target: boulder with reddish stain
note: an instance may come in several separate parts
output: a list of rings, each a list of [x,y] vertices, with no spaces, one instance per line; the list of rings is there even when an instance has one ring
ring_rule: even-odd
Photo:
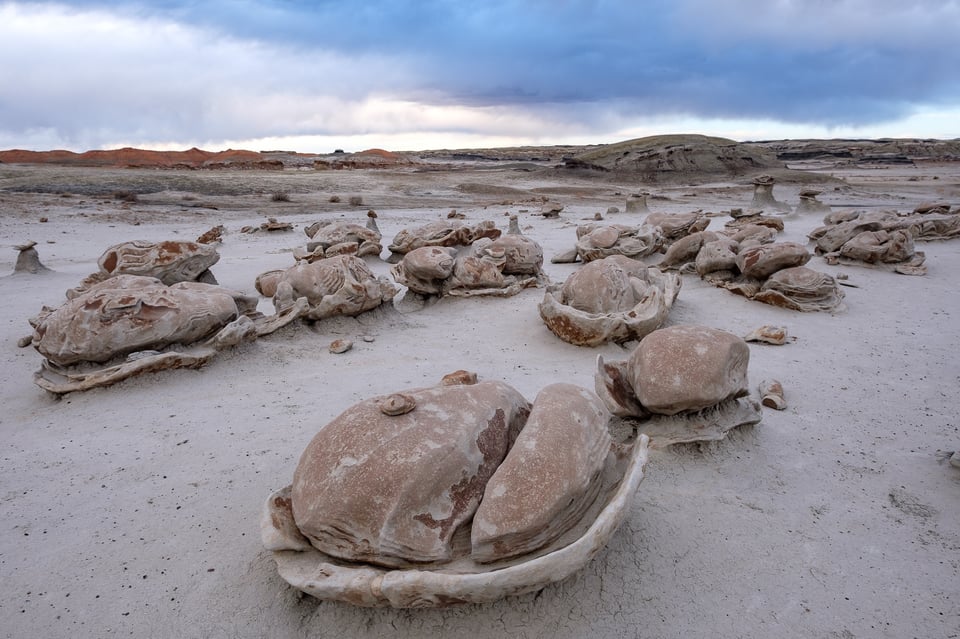
[[[694,233],[702,232],[708,227],[710,220],[701,210],[684,213],[676,213],[672,214],[659,212],[649,214],[644,221],[645,225],[661,228],[665,244],[670,244],[679,239]]]
[[[736,264],[741,274],[747,277],[762,280],[779,270],[797,266],[801,266],[808,262],[811,256],[805,246],[792,242],[782,242],[742,248],[736,255]]]
[[[559,383],[545,387],[537,396],[526,424],[508,455],[487,484],[482,501],[473,519],[471,539],[473,560],[480,562],[490,562],[526,553],[544,546],[560,536],[580,520],[596,499],[601,483],[598,479],[610,451],[611,439],[608,429],[610,414],[599,397],[593,392],[571,384]]]
[[[661,448],[675,443],[724,439],[728,431],[736,427],[758,423],[762,416],[760,404],[748,395],[747,367],[749,360],[749,348],[742,339],[724,331],[698,325],[681,325],[655,331],[642,340],[625,361],[607,363],[599,356],[595,384],[596,391],[613,415],[634,419],[637,431],[650,437],[651,446]]]
[[[530,405],[518,392],[501,382],[482,382],[472,385],[446,385],[407,392],[416,408],[398,415],[387,415],[378,397],[355,404],[319,431],[303,453],[293,478],[292,509],[298,530],[320,551],[345,560],[392,566],[444,562],[469,552],[469,543],[460,548],[458,531],[471,521],[490,477],[503,460],[529,414]]]
[[[646,336],[628,357],[628,366],[630,382],[641,405],[652,413],[674,415],[682,411],[694,411],[703,409],[729,399],[734,399],[748,394],[747,370],[750,352],[746,342],[736,335],[710,327],[694,325],[679,325],[658,330]]]
[[[195,242],[177,241],[149,242],[140,240],[121,243],[108,248],[98,260],[99,271],[85,278],[80,286],[67,292],[67,297],[75,297],[88,289],[93,285],[118,275],[137,275],[155,278],[168,285],[180,282],[201,281],[213,284],[217,283],[208,269],[219,261],[219,254],[214,246]]]
[[[155,278],[132,275],[118,275],[93,286],[56,309],[46,311],[30,321],[34,329],[32,345],[52,363],[63,366],[84,362],[106,362],[116,357],[147,349],[158,350],[173,344],[190,344],[215,334],[242,314],[253,313],[256,308],[256,300],[215,285],[193,282],[183,282],[168,286]]]

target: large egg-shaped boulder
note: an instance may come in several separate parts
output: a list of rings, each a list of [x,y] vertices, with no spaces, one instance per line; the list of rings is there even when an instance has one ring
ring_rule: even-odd
[[[392,566],[442,562],[469,553],[469,536],[456,534],[473,517],[487,483],[504,458],[529,414],[530,404],[515,390],[504,383],[491,381],[468,385],[441,386],[410,391],[398,396],[372,398],[354,405],[321,429],[306,448],[295,471],[291,497],[293,516],[299,530],[318,550],[340,559]]]
[[[536,397],[528,421],[509,454],[490,480],[472,524],[472,556],[475,561],[487,562],[523,554],[543,547],[571,528],[594,502],[602,482],[598,480],[610,449],[611,439],[608,429],[610,414],[599,397],[592,391],[568,383],[557,383],[545,387]]]
[[[685,411],[696,411],[712,406],[726,399],[741,397],[749,393],[747,374],[749,359],[749,347],[743,339],[725,331],[698,325],[680,325],[657,330],[649,334],[639,343],[628,360],[628,368],[632,386],[640,403],[652,413],[672,415]]]

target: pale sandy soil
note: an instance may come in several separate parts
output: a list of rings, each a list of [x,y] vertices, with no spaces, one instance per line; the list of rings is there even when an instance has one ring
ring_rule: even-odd
[[[957,344],[960,340],[960,242],[924,243],[930,274],[920,278],[811,260],[812,268],[849,275],[844,314],[802,314],[755,303],[686,276],[669,324],[700,323],[742,334],[762,324],[785,325],[797,341],[784,346],[751,345],[750,380],[781,379],[790,407],[716,444],[683,446],[653,454],[631,512],[609,546],[575,577],[540,592],[491,604],[428,610],[369,610],[302,597],[280,579],[259,538],[258,517],[267,493],[290,482],[298,456],[316,430],[351,404],[368,396],[436,383],[444,373],[463,368],[512,384],[530,399],[546,384],[563,380],[591,387],[596,355],[622,360],[628,351],[614,344],[594,349],[566,345],[548,332],[536,313],[543,290],[528,290],[510,299],[446,299],[410,314],[391,308],[358,317],[296,325],[227,353],[200,370],[171,371],[134,379],[112,387],[55,398],[31,382],[41,356],[16,344],[41,306],[59,304],[109,245],[126,240],[192,239],[219,222],[228,228],[214,273],[223,285],[251,293],[257,273],[292,264],[291,249],[306,242],[302,227],[326,215],[362,221],[367,208],[377,209],[386,244],[402,227],[443,217],[454,207],[472,221],[492,219],[506,229],[505,212],[519,213],[522,227],[552,255],[573,245],[575,224],[648,188],[652,211],[722,210],[750,203],[748,182],[665,186],[550,178],[511,169],[424,173],[398,172],[188,173],[12,167],[0,165],[0,349],[2,353],[0,595],[0,634],[9,637],[571,637],[955,637],[960,635],[960,471],[943,461],[944,454],[959,449]],[[924,200],[960,201],[960,164],[833,172],[849,182],[824,184],[827,204],[909,210]],[[14,245],[34,239],[50,274],[13,276]],[[168,189],[127,205],[102,194],[159,181]],[[241,235],[241,226],[261,223],[268,214],[295,224],[293,233]],[[821,220],[817,217],[788,217],[783,240],[801,241]],[[559,220],[537,218],[534,199],[546,195],[567,205]],[[357,341],[352,352],[329,354],[326,345],[341,336]],[[776,197],[796,205],[799,185],[777,184]],[[328,203],[331,194],[363,196],[363,207]],[[546,264],[551,279],[563,280],[576,266]],[[11,192],[28,184],[47,185],[48,194]],[[275,190],[289,191],[291,203],[270,202]],[[638,224],[639,217],[622,213],[607,220]],[[369,260],[378,273],[388,273],[385,262]]]

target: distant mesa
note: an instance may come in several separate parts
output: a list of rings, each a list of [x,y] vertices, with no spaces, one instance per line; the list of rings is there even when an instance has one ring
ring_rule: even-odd
[[[274,168],[283,168],[283,164],[262,154],[252,151],[230,149],[225,151],[213,152],[194,148],[184,151],[156,151],[126,147],[121,149],[107,150],[94,150],[78,153],[64,150],[44,151],[12,150],[0,151],[0,163],[49,164],[69,166],[115,168],[255,168],[259,169]]]
[[[414,160],[409,156],[376,148],[354,153],[345,153],[339,149],[332,155],[308,154],[286,151],[255,151],[230,149],[218,152],[207,151],[195,148],[184,151],[157,151],[126,147],[112,150],[93,150],[80,153],[64,150],[41,151],[19,150],[0,151],[0,163],[23,164],[43,164],[65,166],[109,168],[221,169],[281,170],[287,167],[340,168],[379,168],[413,164]]]

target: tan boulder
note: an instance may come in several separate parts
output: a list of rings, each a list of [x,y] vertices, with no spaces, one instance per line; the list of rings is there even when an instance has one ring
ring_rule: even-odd
[[[718,329],[694,325],[680,325],[661,329],[648,334],[630,355],[628,365],[631,384],[641,405],[653,413],[671,415],[684,411],[697,411],[725,400],[748,395],[747,370],[750,352],[746,342],[738,336]]]
[[[447,561],[470,551],[455,544],[461,527],[471,521],[489,479],[502,461],[529,414],[530,405],[516,390],[500,382],[482,382],[471,385],[446,385],[406,392],[405,404],[415,406],[407,412],[391,416],[381,408],[383,397],[365,400],[348,409],[319,431],[302,454],[292,485],[292,509],[297,528],[319,551],[342,559],[391,566]]]
[[[537,396],[526,424],[507,457],[488,482],[482,501],[474,517],[471,536],[473,560],[480,562],[489,562],[530,552],[546,545],[571,528],[594,502],[602,484],[598,479],[610,450],[611,440],[608,429],[610,414],[599,397],[591,391],[571,384],[559,383],[545,387]]]
[[[802,265],[809,261],[811,256],[807,248],[795,242],[779,242],[781,243],[766,244],[742,249],[737,253],[736,260],[737,267],[744,276],[762,280],[779,270]]]

